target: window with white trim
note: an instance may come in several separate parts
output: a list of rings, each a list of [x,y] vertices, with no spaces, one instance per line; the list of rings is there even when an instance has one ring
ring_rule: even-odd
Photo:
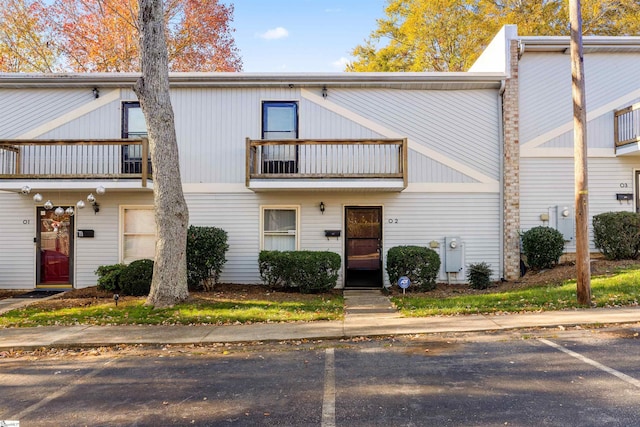
[[[155,248],[157,235],[154,214],[153,206],[138,206],[132,207],[123,206],[121,209],[121,227],[122,231],[121,236],[121,262],[126,264],[139,259],[155,259]]]
[[[261,223],[262,227],[261,231],[262,239],[261,246],[263,250],[293,251],[298,249],[298,242],[299,210],[298,206],[266,206],[261,208],[261,215],[262,219]]]

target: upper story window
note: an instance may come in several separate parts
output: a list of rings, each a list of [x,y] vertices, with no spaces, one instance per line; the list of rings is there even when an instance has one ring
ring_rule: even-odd
[[[298,103],[294,101],[264,101],[262,105],[262,139],[298,139]]]
[[[147,129],[143,113],[139,102],[135,101],[133,102],[123,102],[122,107],[122,138],[134,138],[147,136]]]

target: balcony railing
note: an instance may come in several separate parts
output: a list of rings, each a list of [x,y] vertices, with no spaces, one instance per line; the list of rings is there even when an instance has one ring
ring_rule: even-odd
[[[249,181],[257,179],[284,180],[307,179],[333,179],[337,180],[352,179],[389,179],[401,180],[406,188],[407,172],[407,139],[375,139],[321,140],[255,140],[247,139],[247,186],[251,186]]]
[[[140,178],[144,188],[152,175],[149,153],[148,138],[136,139],[65,140],[0,140],[0,179],[89,179]]]
[[[614,112],[614,134],[615,146],[618,147],[633,143],[640,142],[640,102],[620,110]]]

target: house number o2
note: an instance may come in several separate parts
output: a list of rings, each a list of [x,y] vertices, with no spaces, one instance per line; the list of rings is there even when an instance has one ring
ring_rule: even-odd
[[[389,218],[391,219],[388,219],[388,223],[393,224],[397,224],[399,222],[397,218],[393,219]]]

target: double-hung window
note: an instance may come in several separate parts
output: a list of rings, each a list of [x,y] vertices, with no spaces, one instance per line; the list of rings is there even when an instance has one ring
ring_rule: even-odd
[[[121,262],[126,264],[139,259],[155,259],[156,229],[153,206],[121,206]]]
[[[277,140],[298,139],[298,103],[294,101],[264,101],[262,104],[262,139],[267,140]],[[298,150],[296,145],[282,145],[265,146],[263,149],[263,173],[297,173]]]
[[[147,136],[147,129],[145,119],[139,102],[133,101],[131,102],[123,102],[122,107],[122,138],[126,139],[131,138],[139,138]],[[134,145],[126,145],[122,147],[122,173],[132,173],[139,174],[142,170],[142,148],[140,144]]]
[[[265,206],[261,208],[262,226],[262,239],[261,246],[263,250],[293,251],[298,249],[299,206]]]

